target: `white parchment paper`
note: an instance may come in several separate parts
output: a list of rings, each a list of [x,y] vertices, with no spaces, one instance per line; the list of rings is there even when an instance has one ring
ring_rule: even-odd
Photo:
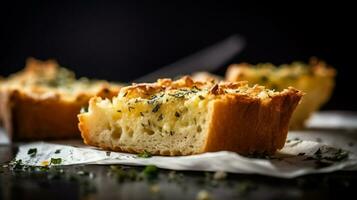
[[[16,159],[20,159],[26,164],[40,166],[54,158],[62,158],[61,165],[86,164],[112,164],[135,165],[141,166],[148,165],[155,165],[160,168],[176,170],[209,171],[224,171],[233,173],[256,174],[285,178],[291,178],[307,174],[331,172],[341,170],[357,170],[357,115],[352,113],[338,112],[321,112],[314,115],[311,119],[308,124],[309,129],[304,131],[290,131],[288,137],[288,141],[283,149],[270,158],[250,158],[241,156],[235,153],[226,151],[187,156],[174,157],[156,156],[149,158],[139,158],[134,154],[111,152],[105,151],[84,145],[79,141],[66,141],[49,143],[43,142],[29,143],[25,143],[20,146]],[[322,159],[322,163],[310,158],[316,158],[316,152],[320,149],[321,154],[317,155],[323,158],[327,158],[332,157],[342,150],[349,152],[348,158],[338,161],[333,161]],[[37,151],[36,157],[32,157],[28,155],[28,150],[35,147]]]
[[[16,159],[21,159],[24,164],[40,166],[45,162],[50,162],[51,158],[62,158],[61,165],[84,164],[114,164],[137,165],[155,165],[160,168],[176,170],[211,171],[224,171],[233,173],[256,174],[286,178],[291,178],[307,174],[329,172],[349,168],[357,165],[357,158],[355,154],[350,151],[348,158],[342,161],[334,162],[326,161],[329,166],[325,167],[318,166],[316,159],[310,159],[315,156],[319,148],[322,153],[322,157],[330,157],[340,150],[317,142],[297,140],[292,140],[287,142],[284,148],[271,158],[265,158],[261,159],[244,157],[232,152],[228,152],[224,151],[220,152],[206,153],[198,155],[173,157],[159,156],[154,156],[150,158],[139,158],[134,154],[110,152],[79,145],[66,145],[40,142],[38,143],[31,143],[20,146]],[[37,148],[37,154],[34,158],[28,155],[28,150],[32,148]],[[60,153],[56,153],[56,150],[60,150]]]

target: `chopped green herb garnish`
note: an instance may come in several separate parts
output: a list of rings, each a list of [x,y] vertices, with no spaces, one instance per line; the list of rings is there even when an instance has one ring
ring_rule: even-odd
[[[123,96],[124,97],[126,97],[128,93],[129,92],[125,92]]]
[[[143,118],[144,116],[144,115],[141,111],[140,114]]]
[[[133,107],[129,106],[128,109],[130,113],[132,109],[136,109]]]
[[[180,112],[179,114],[176,110],[175,115],[175,117],[179,118],[180,116]]]
[[[197,93],[197,91],[193,90],[181,89],[179,90],[174,93],[167,94],[170,96],[177,98],[184,98],[188,95],[195,93]]]
[[[161,121],[163,119],[163,115],[161,113],[158,118],[158,121]]]
[[[201,95],[197,96],[202,100],[206,99]]]
[[[55,151],[55,154],[59,154],[61,151],[62,150],[58,149]]]
[[[123,112],[121,110],[117,110],[117,112]]]
[[[329,160],[336,161],[341,161],[347,158],[348,158],[349,153],[348,152],[341,149],[339,149],[338,152],[337,151],[333,157],[326,158]]]
[[[327,148],[321,147],[314,153],[314,157],[313,157],[315,160],[324,161],[322,160],[336,162],[344,160],[348,158],[349,154],[350,153],[341,149],[329,149]]]
[[[112,165],[114,166],[110,166],[110,175],[114,176],[117,180],[118,182],[122,182],[126,180],[132,180],[130,181],[140,180],[143,178],[137,175],[139,174],[134,170],[125,171],[122,167]]]
[[[154,104],[156,102],[157,98],[157,96],[156,95],[152,95],[148,101],[148,104]]]
[[[160,108],[161,104],[158,104],[153,108],[152,112],[156,113]]]
[[[14,170],[22,170],[24,166],[21,159],[17,160],[14,160],[9,163],[11,164],[9,164],[11,169]]]
[[[322,154],[321,156],[322,152],[320,148],[313,154],[318,158],[321,158]]]
[[[147,165],[149,166],[146,166],[142,172],[142,175],[147,178],[149,179],[156,178],[158,175],[158,168],[156,166],[152,165]]]
[[[31,157],[35,157],[37,153],[37,148],[32,148],[28,150],[27,154],[31,156]]]
[[[56,164],[54,165],[61,164],[62,160],[61,158],[51,158],[50,163],[51,164]]]
[[[148,158],[152,157],[151,153],[145,150],[144,151],[138,154],[137,157],[142,158]]]

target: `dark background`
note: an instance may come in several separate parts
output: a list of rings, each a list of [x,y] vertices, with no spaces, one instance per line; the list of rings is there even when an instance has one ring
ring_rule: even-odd
[[[144,3],[132,2],[103,2],[99,4],[92,1],[85,1],[78,3],[28,1],[22,2],[2,3],[0,10],[1,31],[0,36],[0,74],[4,76],[19,70],[24,66],[25,59],[30,56],[42,59],[55,58],[63,65],[72,69],[80,76],[118,81],[129,81],[162,66],[168,64],[221,40],[234,33],[239,33],[247,39],[247,46],[243,52],[227,64],[234,62],[270,62],[277,64],[298,60],[307,61],[309,57],[316,56],[325,60],[338,70],[336,90],[331,100],[323,109],[357,110],[357,98],[354,94],[356,57],[355,52],[355,25],[354,6],[336,2],[315,4],[290,1],[273,5],[269,3],[248,5],[247,3],[214,1],[185,2],[179,1],[174,3],[167,1],[148,1]],[[217,72],[223,74],[226,65]]]

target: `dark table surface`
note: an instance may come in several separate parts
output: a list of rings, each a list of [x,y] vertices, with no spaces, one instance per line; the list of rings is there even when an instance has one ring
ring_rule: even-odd
[[[148,176],[141,178],[133,178],[129,176],[124,177],[108,165],[87,165],[58,167],[47,170],[12,170],[7,164],[15,157],[17,150],[16,145],[2,144],[0,148],[0,199],[108,199],[199,199],[208,195],[212,199],[343,199],[355,196],[357,189],[357,171],[341,171],[324,174],[307,175],[292,179],[283,179],[257,175],[236,174],[228,173],[225,179],[216,180],[212,172],[177,171],[157,169],[157,176]],[[307,140],[318,140],[331,145],[340,146],[347,142],[351,151],[357,148],[357,131],[329,130],[320,131],[311,129],[302,134],[294,132],[290,133],[294,136],[300,134],[301,138]],[[144,167],[118,166],[119,172],[125,171],[125,174],[134,174],[139,177],[143,174]]]
[[[249,199],[333,199],[354,196],[357,188],[357,173],[353,171],[343,171],[326,174],[309,175],[291,179],[282,179],[256,175],[227,174],[227,178],[221,180],[217,180],[212,177],[214,173],[200,172],[176,172],[159,169],[157,177],[149,179],[137,180],[122,179],[110,173],[111,169],[110,166],[96,165],[88,165],[86,166],[73,166],[61,167],[61,170],[56,169],[56,173],[52,171],[38,171],[34,172],[22,171],[14,171],[7,168],[9,167],[2,167],[0,177],[0,199],[85,199],[83,198],[95,199],[198,199],[199,193],[207,193],[213,199],[236,199],[240,198]],[[0,146],[0,152],[1,158],[11,159],[16,151],[16,149],[9,146]],[[144,167],[124,167],[124,171],[133,170],[139,174],[143,171]]]

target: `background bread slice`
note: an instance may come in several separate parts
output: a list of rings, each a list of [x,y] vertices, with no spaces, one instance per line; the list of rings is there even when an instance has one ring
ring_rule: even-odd
[[[231,81],[248,81],[250,85],[259,84],[271,89],[282,90],[288,87],[293,87],[305,92],[305,94],[301,102],[294,113],[291,120],[290,127],[292,129],[299,129],[303,128],[306,121],[312,113],[320,109],[322,105],[326,103],[332,94],[335,83],[334,78],[336,73],[335,70],[324,62],[313,57],[308,64],[299,62],[295,62],[289,65],[285,64],[278,67],[271,64],[260,64],[256,65],[244,64],[236,64],[229,67],[226,73],[226,80]]]
[[[88,112],[79,114],[79,127],[85,143],[105,149],[137,153],[145,151],[159,155],[187,155],[215,151],[225,150],[237,152],[241,154],[264,153],[270,154],[283,147],[286,139],[290,117],[300,100],[302,93],[292,88],[279,92],[270,91],[261,86],[248,87],[247,83],[225,83],[215,84],[211,82],[194,82],[189,76],[176,81],[165,79],[152,84],[140,84],[122,88],[119,95],[111,100],[95,97],[90,100]]]
[[[105,81],[91,81],[87,79],[76,79],[73,72],[59,66],[56,62],[51,60],[45,61],[40,61],[32,58],[27,61],[26,67],[24,70],[12,75],[8,78],[0,81],[0,118],[2,123],[10,137],[14,140],[56,139],[80,138],[80,134],[77,126],[78,122],[77,115],[80,111],[82,107],[87,107],[89,99],[94,96],[100,96],[104,98],[110,98],[119,92],[120,86],[116,84],[111,84]]]

